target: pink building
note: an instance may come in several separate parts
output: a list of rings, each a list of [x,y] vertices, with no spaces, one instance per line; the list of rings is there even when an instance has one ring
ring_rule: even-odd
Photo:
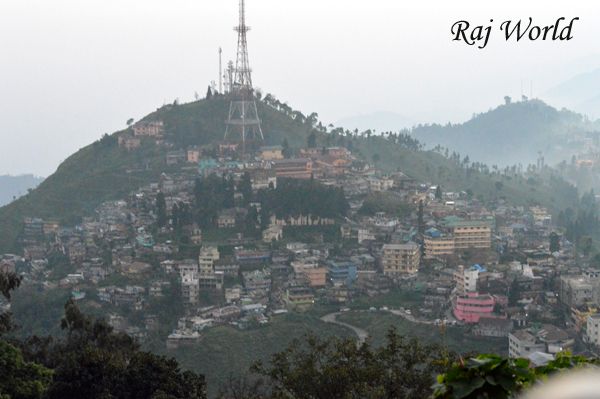
[[[454,301],[454,306],[453,313],[457,320],[462,321],[466,323],[475,324],[479,322],[480,318],[484,317],[489,318],[494,318],[493,314],[495,303],[495,298],[488,294],[468,293],[464,295],[457,296]]]

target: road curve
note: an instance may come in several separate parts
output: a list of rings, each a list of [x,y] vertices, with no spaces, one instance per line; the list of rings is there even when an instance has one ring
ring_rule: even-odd
[[[336,319],[340,312],[328,314],[320,318],[323,322],[335,324],[350,329],[357,335],[358,339],[359,346],[365,342],[369,335],[366,331],[362,329],[347,323],[341,322]]]

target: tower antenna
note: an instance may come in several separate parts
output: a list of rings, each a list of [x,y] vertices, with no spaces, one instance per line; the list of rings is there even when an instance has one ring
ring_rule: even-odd
[[[219,47],[219,93],[222,94],[223,94],[223,81],[222,62],[222,49],[223,48]]]
[[[229,115],[226,124],[225,140],[232,134],[238,135],[242,143],[242,152],[245,152],[246,142],[249,140],[263,140],[264,138],[258,113],[252,83],[252,79],[248,53],[247,38],[247,33],[251,28],[246,23],[245,0],[239,0],[239,25],[234,28],[238,35],[238,43],[236,63],[232,85],[230,91],[232,99],[230,105]]]

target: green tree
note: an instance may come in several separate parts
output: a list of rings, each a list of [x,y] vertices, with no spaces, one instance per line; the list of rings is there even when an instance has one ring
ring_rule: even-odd
[[[552,232],[550,235],[549,240],[550,238],[549,248],[552,253],[560,251],[560,237],[556,232]]]
[[[307,147],[310,148],[316,148],[317,146],[317,141],[316,134],[313,132],[311,132],[308,137],[307,140]]]
[[[36,363],[25,361],[21,351],[3,340],[0,340],[0,398],[5,399],[37,399],[42,398],[52,380],[52,371]]]
[[[443,193],[440,185],[439,184],[436,188],[435,194],[435,198],[438,200],[442,200],[443,196]]]
[[[282,153],[285,159],[290,158],[291,158],[292,154],[292,152],[288,142],[287,138],[285,138],[282,143]]]
[[[432,392],[433,375],[447,369],[452,362],[450,354],[440,346],[422,344],[416,339],[406,339],[392,329],[388,334],[386,346],[374,349],[367,342],[358,347],[353,339],[337,339],[321,340],[313,336],[308,337],[305,344],[295,340],[287,350],[273,355],[269,367],[259,363],[253,367],[253,371],[268,378],[272,384],[273,398],[311,399],[380,398],[427,398]]]
[[[511,306],[515,306],[521,298],[521,289],[519,284],[516,278],[515,278],[512,282],[509,288],[508,298],[510,307]]]
[[[588,236],[582,236],[579,241],[579,245],[582,251],[585,256],[589,256],[590,253],[593,247],[593,241],[592,237]]]
[[[244,199],[244,203],[247,205],[248,204],[252,201],[252,194],[253,194],[251,178],[248,172],[244,172],[242,176],[242,178],[239,184],[239,190],[241,194],[242,194]]]
[[[433,399],[477,399],[486,398],[505,399],[521,397],[523,392],[531,388],[538,382],[546,381],[551,374],[556,374],[564,370],[587,367],[591,365],[598,365],[599,359],[590,359],[580,356],[574,356],[569,353],[562,352],[556,355],[556,359],[544,366],[534,367],[528,359],[509,359],[494,355],[482,355],[457,362],[445,373],[438,376],[434,389]]]
[[[10,344],[3,339],[2,335],[12,329],[11,315],[9,311],[0,315],[0,399],[37,399],[42,397],[52,379],[52,371],[36,363],[26,361],[23,356],[21,350]],[[13,273],[0,272],[0,294],[7,300],[11,300],[11,292],[18,288],[22,279]]]
[[[186,398],[205,399],[205,383],[203,377],[190,372],[181,372],[176,361],[152,354],[140,351],[137,343],[126,334],[116,333],[104,320],[96,320],[83,314],[71,299],[65,306],[65,315],[60,325],[65,331],[65,338],[53,345],[50,351],[49,361],[55,365],[53,381],[45,395],[46,399],[95,398],[99,399],[108,398],[139,399],[148,398],[159,398],[182,399]]]
[[[157,218],[157,225],[160,227],[165,227],[167,223],[167,214],[165,197],[163,193],[159,192],[156,197],[155,206],[156,204]]]
[[[258,224],[258,213],[256,207],[252,206],[248,208],[248,212],[245,219],[245,229],[248,234],[252,235],[256,233],[256,228]]]
[[[0,272],[0,293],[6,300],[10,301],[11,297],[11,291],[13,291],[19,287],[22,279],[14,273]],[[12,329],[11,312],[5,312],[0,314],[0,337]]]

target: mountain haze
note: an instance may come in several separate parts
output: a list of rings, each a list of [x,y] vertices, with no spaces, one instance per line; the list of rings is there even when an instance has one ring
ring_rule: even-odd
[[[586,115],[592,119],[600,118],[600,68],[586,73],[579,74],[568,80],[558,85],[544,93],[544,97],[555,103]]]
[[[581,149],[579,140],[596,132],[596,124],[587,121],[582,115],[564,109],[559,111],[539,100],[528,100],[508,103],[487,112],[475,115],[472,119],[462,124],[435,125],[420,125],[409,131],[413,136],[431,146],[440,145],[469,156],[473,160],[499,166],[535,164],[540,153],[544,156],[547,164],[554,164],[564,160],[570,160],[572,155]]]

